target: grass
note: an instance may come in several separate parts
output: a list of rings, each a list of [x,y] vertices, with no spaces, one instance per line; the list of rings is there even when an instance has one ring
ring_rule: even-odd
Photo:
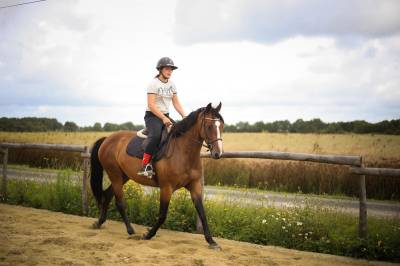
[[[247,188],[235,186],[224,186],[220,185],[216,184],[218,185],[207,185],[207,187],[218,189],[238,191],[251,193],[255,193],[263,195],[266,193],[279,195],[298,196],[303,196],[308,198],[331,199],[347,200],[352,201],[357,200],[358,202],[359,198],[357,197],[351,197],[346,195],[340,194],[319,194],[307,193],[307,194],[300,192],[283,192],[285,191],[279,192],[275,191],[256,188]],[[368,199],[368,202],[376,202],[392,204],[396,204],[400,203],[400,201],[398,200],[386,200]]]
[[[400,224],[398,219],[368,217],[368,238],[364,240],[357,237],[357,230],[358,218],[348,214],[311,206],[280,209],[262,206],[243,206],[240,202],[226,200],[222,202],[206,200],[205,206],[211,230],[214,236],[266,245],[275,245],[289,248],[370,259],[400,262]],[[8,187],[8,203],[46,209],[74,214],[82,214],[80,184],[71,180],[71,171],[61,171],[56,182],[37,183],[27,180],[10,180]],[[159,191],[154,189],[151,193],[145,193],[141,186],[133,182],[128,182],[125,187],[125,195],[128,216],[132,222],[145,225],[151,225],[157,220]],[[195,232],[196,214],[188,192],[181,189],[174,193],[170,206],[167,219],[162,228],[188,232]],[[89,216],[98,217],[98,210],[90,193],[89,202]],[[112,219],[120,220],[120,216],[112,203],[108,217]],[[125,230],[122,224],[120,230]]]
[[[283,191],[279,192],[275,191],[256,188],[252,188],[236,186],[224,186],[220,184],[214,185],[206,185],[207,187],[212,188],[237,191],[253,193],[264,194],[266,193],[279,195],[298,196],[305,196],[308,198],[332,199],[351,200],[358,200],[358,197],[352,197],[341,194],[319,194],[307,193],[307,194],[300,192],[287,192]],[[13,169],[32,172],[36,172],[40,173],[43,171],[50,172],[56,174],[60,172],[67,171],[72,174],[73,172],[77,175],[82,174],[82,171],[78,171],[71,169],[65,169],[61,170],[52,168],[39,168],[31,167],[28,165],[9,164],[8,169]],[[369,202],[377,202],[393,204],[399,203],[400,201],[396,200],[386,200],[368,199]],[[106,177],[105,179],[105,185],[108,185]]]

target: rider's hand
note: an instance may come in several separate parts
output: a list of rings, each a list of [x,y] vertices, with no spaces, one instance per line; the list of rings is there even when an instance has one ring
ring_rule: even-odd
[[[172,123],[168,117],[164,117],[163,120],[162,119],[164,125],[168,127],[168,126],[172,125]]]

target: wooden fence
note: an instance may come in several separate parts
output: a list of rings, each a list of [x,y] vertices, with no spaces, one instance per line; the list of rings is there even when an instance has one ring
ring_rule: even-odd
[[[350,167],[350,173],[359,175],[359,183],[360,189],[359,200],[360,204],[359,213],[359,236],[363,238],[367,237],[367,216],[366,193],[365,175],[384,176],[391,176],[400,177],[400,169],[378,168],[371,168],[365,167],[362,156],[334,155],[328,155],[286,152],[268,151],[241,151],[239,152],[227,152],[223,153],[222,158],[246,158],[269,159],[304,161],[342,165]],[[8,152],[9,148],[39,149],[69,151],[72,152],[80,152],[83,162],[82,191],[82,210],[86,216],[88,212],[87,187],[89,176],[89,165],[90,155],[88,146],[78,145],[50,144],[10,143],[0,143],[0,149],[3,154],[3,168],[2,193],[6,198],[7,192],[7,174]],[[210,157],[210,153],[201,153],[201,158],[206,158]],[[198,219],[197,226],[198,230],[202,230]],[[204,186],[204,175],[202,181]]]
[[[88,146],[80,145],[51,144],[22,143],[0,143],[0,150],[3,154],[3,168],[2,191],[3,198],[7,198],[7,174],[8,152],[9,148],[38,149],[51,150],[65,151],[74,152],[79,152],[81,155],[83,163],[82,188],[82,206],[83,214],[88,215],[88,197],[87,186],[89,178],[89,169],[90,155]]]

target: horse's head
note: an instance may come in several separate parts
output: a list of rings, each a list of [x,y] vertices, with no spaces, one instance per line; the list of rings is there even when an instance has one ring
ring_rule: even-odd
[[[202,139],[204,139],[211,153],[211,157],[215,159],[219,159],[223,153],[223,149],[222,134],[224,126],[224,121],[222,117],[219,113],[222,105],[221,101],[216,108],[212,107],[212,104],[210,103],[205,107],[203,112],[199,115],[198,119],[198,123],[200,123],[200,135]]]

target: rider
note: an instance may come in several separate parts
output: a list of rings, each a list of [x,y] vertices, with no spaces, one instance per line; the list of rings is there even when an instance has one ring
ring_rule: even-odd
[[[154,174],[151,164],[151,160],[156,151],[161,139],[161,135],[163,126],[170,126],[172,123],[169,117],[169,108],[171,100],[175,109],[183,118],[186,116],[177,95],[177,91],[174,83],[170,79],[173,70],[178,68],[171,59],[167,57],[162,57],[158,62],[156,68],[159,72],[147,87],[147,109],[144,118],[146,127],[148,131],[148,143],[145,148],[142,163],[142,169],[137,173],[140,175],[150,177]]]

